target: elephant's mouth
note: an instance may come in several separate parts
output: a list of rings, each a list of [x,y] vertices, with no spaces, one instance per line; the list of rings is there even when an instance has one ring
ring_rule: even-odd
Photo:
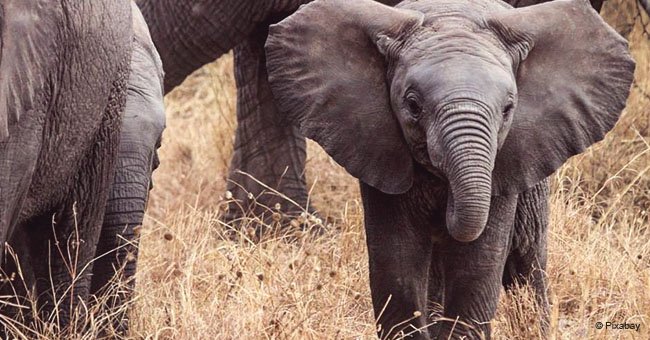
[[[444,172],[441,170],[431,165],[428,165],[430,166],[424,168],[433,176],[437,179],[447,184],[449,183],[447,178]]]
[[[421,165],[424,169],[437,179],[442,181],[447,182],[447,178],[443,171],[439,167],[434,165],[431,160],[428,149],[428,145],[426,143],[422,143],[414,146],[412,153],[414,158],[417,163]]]

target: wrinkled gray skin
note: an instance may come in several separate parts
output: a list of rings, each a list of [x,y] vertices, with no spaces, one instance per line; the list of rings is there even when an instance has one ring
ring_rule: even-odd
[[[545,279],[548,202],[548,176],[572,156],[601,140],[617,121],[630,89],[634,68],[625,40],[609,27],[584,0],[560,0],[517,10],[497,0],[406,0],[393,9],[368,0],[316,0],[270,28],[266,49],[269,80],[279,108],[306,136],[315,140],[342,166],[361,181],[369,256],[371,292],[381,337],[406,334],[419,339],[491,336],[489,324],[494,315],[502,285],[509,289],[515,282],[531,284],[543,309],[542,326],[547,324],[548,308]],[[441,306],[442,316],[462,323],[440,321],[427,328],[435,304]]]
[[[101,255],[113,245],[121,221],[111,221],[111,214],[126,198],[124,185],[145,186],[136,194],[146,198],[154,156],[149,153],[146,167],[139,172],[130,170],[127,155],[143,153],[155,146],[161,130],[162,100],[162,69],[137,7],[127,0],[81,0],[62,2],[38,1],[29,2],[2,0],[2,56],[0,60],[0,123],[4,123],[4,131],[0,131],[0,166],[5,174],[0,180],[2,196],[0,204],[0,242],[9,244],[0,253],[3,276],[17,275],[11,285],[5,281],[0,288],[2,295],[17,297],[12,303],[24,303],[25,289],[37,295],[43,316],[66,327],[73,310],[114,273],[111,263],[118,263],[115,257],[103,256],[93,264],[92,259]],[[8,316],[19,312],[7,305],[0,305],[1,313]],[[18,275],[12,252],[16,254],[24,280]],[[61,303],[53,318],[53,296]]]
[[[234,48],[235,74],[237,89],[237,129],[227,188],[246,210],[251,209],[258,215],[269,212],[266,208],[252,204],[248,197],[249,191],[262,206],[272,207],[277,203],[282,203],[285,213],[292,214],[300,209],[274,195],[248,176],[237,172],[242,171],[284,194],[303,207],[307,205],[308,192],[304,176],[306,155],[305,139],[295,127],[287,123],[284,116],[279,114],[268,84],[263,45],[266,38],[268,25],[283,19],[309,0],[136,0],[150,28],[153,40],[161,56],[165,71],[165,94],[179,85],[189,74]],[[509,2],[517,7],[544,2],[548,0],[510,0]],[[398,0],[382,0],[378,2],[390,5],[398,4]],[[238,217],[239,209],[232,209],[230,218]],[[603,0],[592,0],[594,7],[599,8]]]

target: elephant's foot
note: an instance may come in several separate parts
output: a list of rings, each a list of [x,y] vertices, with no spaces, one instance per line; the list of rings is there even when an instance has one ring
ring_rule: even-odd
[[[315,212],[310,205],[305,179],[301,174],[295,173],[291,174],[285,169],[290,165],[291,161],[280,163],[290,163],[284,166],[282,164],[266,169],[265,173],[261,173],[255,164],[250,164],[243,165],[234,158],[231,173],[229,177],[225,200],[231,200],[235,205],[231,213],[242,215],[253,215],[259,217],[280,211],[287,216],[297,217],[304,212]],[[304,164],[299,164],[300,168],[304,170]]]
[[[487,330],[477,325],[473,325],[459,320],[447,318],[443,318],[435,322],[435,325],[431,327],[430,335],[432,339],[465,339],[469,340],[472,339],[481,340],[490,339],[490,334],[489,327]]]

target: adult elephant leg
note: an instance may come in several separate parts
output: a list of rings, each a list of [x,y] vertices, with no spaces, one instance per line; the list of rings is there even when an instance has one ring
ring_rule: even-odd
[[[0,310],[2,315],[10,318],[19,325],[30,325],[34,320],[34,311],[26,308],[15,308],[19,306],[31,307],[36,298],[32,293],[39,293],[36,288],[37,278],[44,281],[49,271],[49,262],[42,259],[49,259],[48,245],[52,228],[52,215],[45,215],[48,217],[32,218],[18,226],[13,233],[11,239],[5,244],[11,248],[11,252],[7,252],[6,256],[2,264],[2,280],[0,284],[0,295],[5,297],[0,305]],[[7,339],[12,338],[12,332],[6,327],[9,323],[2,322],[0,329],[0,339]]]
[[[477,240],[467,243],[463,243],[450,239],[444,252],[445,274],[445,292],[444,315],[449,321],[440,322],[433,331],[437,338],[444,339],[465,337],[469,339],[490,338],[490,322],[495,314],[501,287],[501,281],[504,266],[510,245],[510,238],[517,201],[517,195],[509,196],[492,197],[491,208],[486,228]]]
[[[38,259],[48,265],[47,271],[38,274],[36,288],[43,305],[42,312],[52,320],[59,323],[63,329],[81,326],[71,323],[76,315],[82,315],[86,310],[85,306],[80,308],[80,304],[85,304],[89,296],[93,266],[107,200],[115,172],[115,162],[118,150],[121,121],[121,113],[124,109],[125,92],[128,72],[125,68],[119,70],[119,78],[115,81],[102,116],[102,120],[90,149],[79,165],[71,191],[56,210],[51,224],[41,227],[47,229],[40,229],[48,236],[40,247],[47,252],[47,260]]]
[[[45,112],[27,116],[18,122],[17,130],[10,135],[8,139],[0,142],[0,170],[3,174],[0,178],[0,266],[4,264],[5,248],[5,243],[9,241],[14,234],[16,226],[20,221],[22,207],[28,199],[29,190],[38,162],[39,151],[42,146],[42,131]]]
[[[178,85],[192,72],[234,48],[238,99],[237,110],[238,122],[228,187],[234,197],[242,202],[246,211],[250,207],[249,192],[255,197],[267,190],[247,175],[240,174],[239,171],[245,172],[272,188],[277,189],[301,206],[307,203],[307,192],[303,174],[305,158],[305,139],[278,114],[272,98],[267,79],[263,45],[266,37],[268,24],[282,18],[281,13],[292,13],[304,0],[233,0],[213,1],[137,0],[162,59],[165,71],[165,91],[169,92]],[[258,201],[267,206],[273,206],[283,200],[264,194]],[[240,209],[233,208],[227,219],[235,218]],[[282,201],[284,207],[290,206]]]
[[[370,279],[370,286],[374,311],[378,326],[378,335],[380,339],[391,339],[402,336],[407,339],[429,339],[427,328],[427,311],[428,275],[433,247],[431,229],[419,223],[413,223],[413,218],[401,208],[409,205],[409,193],[402,195],[387,195],[361,182],[361,192],[363,199],[369,261]]]
[[[541,312],[541,321],[542,333],[547,330],[549,323],[549,306],[547,296],[547,280],[546,275],[548,218],[549,209],[548,205],[549,195],[549,189],[548,178],[519,196],[514,224],[514,232],[511,250],[504,269],[503,284],[507,291],[518,285],[528,284],[535,291],[538,307]]]
[[[121,308],[130,297],[134,284],[134,277],[137,263],[139,239],[135,229],[142,225],[149,192],[151,188],[152,173],[159,165],[157,151],[165,125],[165,114],[163,102],[162,67],[158,56],[149,37],[137,35],[132,56],[126,103],[123,119],[115,176],[107,203],[94,266],[91,292],[96,295],[114,279],[118,283],[122,283],[118,289],[109,289],[110,297],[108,304],[113,311],[127,312],[125,308]],[[118,332],[124,333],[128,326],[128,317],[121,312],[114,325]],[[136,34],[144,32],[136,30]]]
[[[308,197],[304,173],[306,150],[305,138],[299,133],[297,128],[288,123],[276,107],[267,78],[264,44],[266,36],[265,28],[235,48],[236,82],[238,91],[237,98],[237,117],[238,123],[228,185],[228,190],[233,193],[233,197],[243,204],[245,212],[251,210],[258,215],[268,212],[267,208],[273,208],[276,203],[280,203],[285,213],[291,214],[299,211],[306,206]],[[268,190],[264,185],[287,196],[299,206],[290,203]],[[241,212],[235,209],[234,214]]]

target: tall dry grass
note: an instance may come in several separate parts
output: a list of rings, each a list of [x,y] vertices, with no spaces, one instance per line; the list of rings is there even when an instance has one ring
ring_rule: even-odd
[[[155,182],[143,231],[136,294],[130,315],[132,338],[171,339],[321,339],[374,338],[375,330],[368,283],[367,257],[360,200],[356,181],[337,165],[313,142],[308,146],[307,177],[313,189],[312,201],[332,223],[323,236],[291,235],[298,238],[290,243],[281,235],[263,237],[260,242],[250,242],[245,235],[232,242],[220,219],[223,209],[225,182],[235,126],[235,94],[231,56],[226,56],[200,70],[166,98],[168,125],[161,150],[161,166],[154,175]],[[560,339],[650,339],[650,235],[648,214],[650,201],[650,37],[643,33],[643,24],[650,18],[635,16],[634,0],[607,1],[604,13],[609,22],[629,37],[637,66],[636,82],[621,121],[603,142],[571,160],[553,176],[548,272],[552,309],[550,337]],[[503,295],[493,325],[495,339],[533,339],[541,337],[533,297],[525,286],[513,294]],[[594,325],[600,321],[641,323],[641,331],[619,330],[597,330]],[[42,332],[40,338],[58,337],[53,332]],[[76,338],[89,337],[99,326]],[[103,314],[98,312],[94,317],[101,322]]]

